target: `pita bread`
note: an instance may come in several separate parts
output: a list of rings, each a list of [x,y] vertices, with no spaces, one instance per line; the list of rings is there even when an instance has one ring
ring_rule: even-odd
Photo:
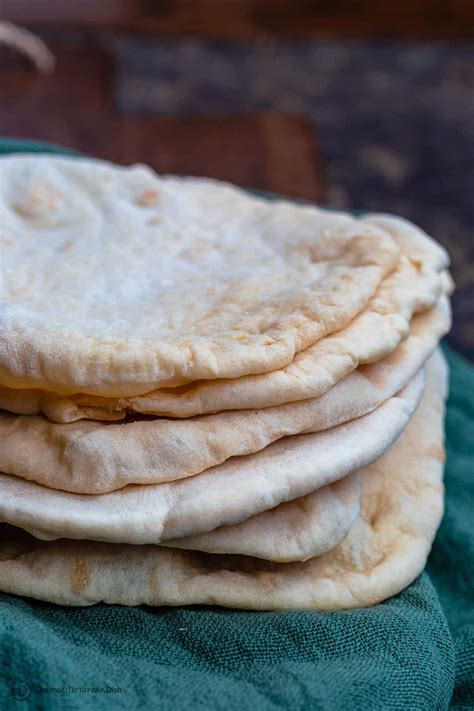
[[[390,399],[370,414],[325,432],[285,438],[252,455],[236,457],[193,477],[168,483],[151,485],[132,485],[110,493],[95,496],[75,494],[55,490],[5,474],[0,474],[0,521],[21,527],[39,538],[55,538],[62,537],[142,544],[206,533],[220,526],[238,523],[257,513],[273,508],[281,503],[302,497],[353,472],[377,458],[389,447],[405,428],[417,405],[423,389],[423,374],[419,373],[398,395]]]
[[[412,326],[412,334],[392,355],[377,363],[360,367],[320,397],[261,410],[233,411],[181,420],[157,419],[119,424],[84,421],[64,425],[52,423],[42,416],[15,416],[0,412],[0,471],[34,481],[49,487],[77,493],[96,494],[109,492],[130,484],[153,484],[187,478],[222,463],[231,457],[251,454],[286,436],[321,431],[344,423],[368,413],[401,390],[422,366],[450,325],[450,313],[448,300],[444,296],[435,309],[416,316]]]
[[[241,523],[230,526],[223,526],[207,533],[195,536],[166,541],[165,546],[221,554],[239,554],[279,562],[303,561],[322,554],[335,547],[348,534],[360,511],[360,479],[359,472],[355,472],[329,485],[325,486],[306,496],[281,504],[274,508],[251,517]]]
[[[433,270],[438,271],[448,265],[449,258],[444,248],[420,228],[402,217],[384,213],[364,213],[364,219],[386,230],[396,241],[403,253],[409,255],[411,261],[421,267],[425,271]]]
[[[231,526],[224,526],[208,533],[192,537],[166,541],[166,546],[180,548],[232,554],[237,553],[279,562],[305,560],[330,550],[346,536],[357,517],[360,509],[360,477],[357,471],[334,483],[323,487],[313,493],[251,517],[242,523]],[[11,531],[20,530],[6,524],[0,524],[0,542],[2,538],[2,530]]]
[[[56,156],[23,154],[0,159],[2,227],[4,244],[1,269],[2,331],[0,346],[0,380],[6,387],[39,388],[64,393],[85,393],[110,396],[129,396],[198,379],[231,378],[283,368],[295,355],[323,337],[346,326],[363,309],[383,279],[397,266],[401,250],[385,231],[363,219],[284,201],[269,202],[217,181],[191,178],[159,177],[143,166],[124,168],[96,160]]]
[[[446,272],[439,272],[412,263],[403,255],[397,268],[382,284],[363,312],[346,329],[325,338],[298,354],[290,364],[283,369],[264,374],[245,376],[234,379],[193,382],[181,387],[158,390],[131,398],[105,398],[82,394],[64,396],[40,390],[20,390],[0,386],[0,408],[19,414],[44,414],[53,421],[67,423],[81,419],[120,420],[129,412],[160,416],[185,417],[237,409],[259,409],[320,396],[359,365],[376,361],[391,353],[409,333],[411,316],[433,306],[442,292],[449,293],[451,286]],[[427,259],[431,264],[434,255],[428,253]]]
[[[323,556],[304,562],[278,564],[243,556],[216,555],[151,546],[132,546],[62,540],[51,543],[40,542],[24,535],[4,541],[0,549],[0,588],[4,591],[67,605],[88,605],[103,601],[112,604],[135,605],[142,604],[157,605],[207,604],[250,609],[303,609],[324,610],[347,609],[373,605],[397,593],[414,580],[424,566],[443,512],[443,416],[446,387],[446,366],[438,352],[427,367],[427,389],[420,407],[402,436],[386,454],[362,472],[362,509],[360,517],[344,541]]]

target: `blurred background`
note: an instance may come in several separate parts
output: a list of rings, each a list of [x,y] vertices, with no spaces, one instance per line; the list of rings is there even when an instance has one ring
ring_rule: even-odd
[[[474,360],[474,0],[144,0],[0,0],[0,135],[51,141],[122,163],[146,162],[159,171],[205,175],[230,180],[246,187],[273,191],[346,209],[365,209],[395,212],[418,223],[450,250],[457,287],[454,297],[455,325],[449,339],[452,346]]]

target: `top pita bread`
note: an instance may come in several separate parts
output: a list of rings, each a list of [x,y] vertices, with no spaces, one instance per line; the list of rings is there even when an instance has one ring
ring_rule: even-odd
[[[366,220],[282,201],[270,203],[223,184],[209,180],[159,177],[144,167],[123,168],[90,159],[23,155],[0,159],[2,232],[0,382],[9,387],[37,387],[64,393],[83,392],[106,396],[135,395],[197,379],[230,378],[282,368],[295,354],[332,332],[346,326],[363,309],[381,282],[398,264],[400,249],[386,230]]]
[[[128,605],[148,604],[158,605],[208,604],[251,609],[299,609],[330,610],[363,607],[375,604],[400,591],[414,580],[423,568],[443,512],[443,417],[446,388],[446,366],[438,353],[427,366],[427,389],[419,409],[400,438],[384,456],[362,471],[361,516],[341,543],[324,555],[303,562],[279,564],[238,555],[219,555],[167,549],[156,546],[137,546],[62,540],[49,543],[35,540],[18,532],[11,539],[5,538],[0,546],[0,590],[68,605],[88,605],[100,602]]]

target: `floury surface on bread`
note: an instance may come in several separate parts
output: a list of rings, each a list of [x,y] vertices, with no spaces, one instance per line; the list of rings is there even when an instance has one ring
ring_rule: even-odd
[[[400,261],[400,248],[387,230],[362,218],[282,201],[269,202],[222,183],[203,179],[159,177],[143,166],[124,168],[92,159],[29,155],[0,158],[2,225],[5,244],[2,255],[2,339],[0,343],[0,382],[6,387],[47,389],[55,392],[115,396],[139,395],[155,389],[201,379],[231,378],[283,368],[300,352],[326,336],[349,325]]]
[[[304,562],[278,564],[238,555],[219,555],[151,546],[138,546],[67,540],[49,542],[39,541],[15,529],[4,528],[0,554],[0,588],[4,591],[67,605],[89,605],[99,602],[128,605],[148,604],[156,605],[208,604],[251,609],[304,609],[323,610],[346,609],[371,605],[397,593],[413,581],[423,568],[443,512],[443,421],[447,374],[443,357],[438,351],[427,364],[427,386],[420,406],[403,434],[385,455],[361,471],[361,513],[345,539],[328,553]]]

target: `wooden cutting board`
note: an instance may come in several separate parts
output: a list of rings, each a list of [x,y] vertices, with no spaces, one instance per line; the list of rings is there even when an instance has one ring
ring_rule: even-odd
[[[130,117],[118,115],[113,106],[113,65],[106,52],[95,47],[86,49],[53,48],[58,63],[52,75],[39,75],[7,50],[3,50],[0,59],[0,135],[45,140],[75,148],[88,154],[125,164],[145,162],[159,172],[201,175],[228,180],[247,187],[278,192],[315,201],[324,201],[324,194],[320,156],[313,127],[306,118],[275,113],[257,113],[227,116],[171,117]]]

